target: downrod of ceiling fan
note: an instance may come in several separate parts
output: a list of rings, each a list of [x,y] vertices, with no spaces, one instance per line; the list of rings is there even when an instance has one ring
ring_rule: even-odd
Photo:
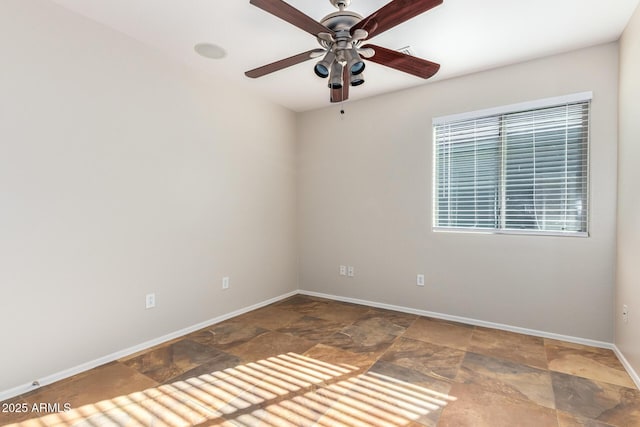
[[[335,7],[341,10],[342,10],[350,5],[351,1],[352,0],[330,0],[331,4]]]

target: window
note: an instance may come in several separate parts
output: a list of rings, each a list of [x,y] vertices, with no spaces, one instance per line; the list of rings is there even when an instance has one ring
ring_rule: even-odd
[[[573,95],[477,112],[434,119],[434,147],[435,151],[434,176],[434,230],[453,230],[573,235],[587,235],[589,117],[591,93]]]

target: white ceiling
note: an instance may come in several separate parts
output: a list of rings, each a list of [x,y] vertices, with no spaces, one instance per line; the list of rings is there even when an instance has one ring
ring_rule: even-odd
[[[427,81],[369,62],[366,69],[366,84],[350,89],[350,99],[354,100],[464,74],[588,46],[617,40],[640,0],[444,0],[443,4],[372,39],[372,43],[394,49],[410,45],[415,55],[442,64],[438,75]],[[168,56],[205,72],[215,79],[222,75],[294,111],[302,111],[330,105],[326,81],[314,76],[312,60],[258,79],[244,77],[244,71],[318,47],[315,37],[249,4],[248,0],[51,0],[67,8],[104,24],[158,49]],[[287,0],[291,5],[317,20],[336,10],[328,0]],[[227,56],[220,60],[207,59],[195,54],[193,46],[203,42],[218,44],[227,51]],[[353,0],[349,9],[366,16],[386,4],[389,0]]]

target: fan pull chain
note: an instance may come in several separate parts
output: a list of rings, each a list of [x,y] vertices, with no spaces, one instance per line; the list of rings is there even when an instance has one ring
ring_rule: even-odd
[[[344,120],[344,116],[345,112],[344,108],[345,90],[345,83],[343,80],[342,89],[342,95],[340,105],[340,119],[343,120]],[[343,79],[344,81],[344,76]]]

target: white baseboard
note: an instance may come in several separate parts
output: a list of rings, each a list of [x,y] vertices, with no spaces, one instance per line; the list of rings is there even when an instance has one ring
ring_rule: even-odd
[[[503,324],[490,322],[469,318],[422,310],[364,300],[302,290],[298,293],[306,295],[313,296],[379,308],[402,312],[412,314],[478,326],[514,332],[534,336],[570,342],[600,348],[614,349],[614,344],[595,340],[564,335],[542,331],[524,328]]]
[[[265,306],[297,294],[299,293],[295,290],[250,306],[239,309],[205,321],[162,336],[125,349],[64,370],[47,376],[37,380],[37,385],[29,384],[25,384],[6,390],[0,392],[0,401],[8,399],[34,390],[38,388],[72,376],[141,351],[163,343],[198,330]]]
[[[640,391],[640,377],[638,374],[625,357],[619,348],[614,344],[613,346],[613,350],[620,361],[625,368],[635,384]]]

